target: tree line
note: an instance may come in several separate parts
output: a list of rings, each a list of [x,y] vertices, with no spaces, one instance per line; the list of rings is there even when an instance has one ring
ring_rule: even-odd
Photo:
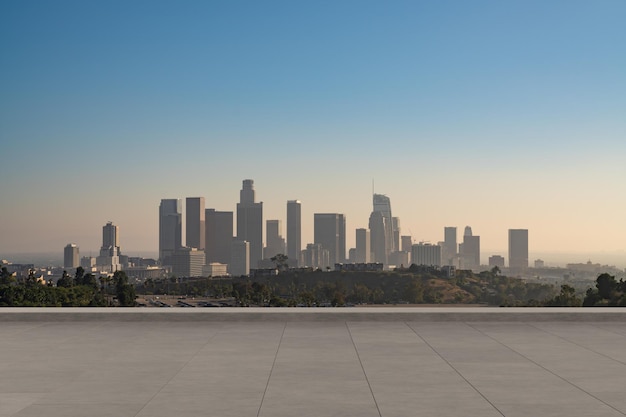
[[[34,270],[29,271],[29,275],[23,280],[18,280],[3,267],[0,271],[0,306],[39,307],[99,307],[116,305],[121,306],[135,306],[135,287],[130,284],[127,275],[122,271],[115,272],[112,277],[101,277],[97,279],[92,273],[86,273],[82,267],[77,268],[74,276],[71,276],[64,270],[62,276],[55,284],[50,281],[44,283],[37,278]]]
[[[79,267],[73,277],[65,271],[56,284],[39,282],[32,270],[27,278],[19,281],[3,267],[0,273],[0,306],[136,306],[136,293],[151,295],[163,294],[218,298],[234,298],[238,306],[341,306],[355,304],[479,304],[504,306],[626,306],[626,282],[608,274],[601,274],[596,281],[595,288],[589,288],[584,296],[579,296],[574,288],[566,284],[562,285],[559,292],[551,285],[526,282],[520,279],[503,276],[496,268],[476,274],[470,271],[458,271],[452,278],[444,277],[439,271],[413,267],[391,271],[361,272],[331,271],[284,271],[278,275],[254,280],[244,277],[179,279],[175,277],[148,280],[136,286],[131,285],[125,273],[117,270],[112,277],[102,276],[98,278]]]

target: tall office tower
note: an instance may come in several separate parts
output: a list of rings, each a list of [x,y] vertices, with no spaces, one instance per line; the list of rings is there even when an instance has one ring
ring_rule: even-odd
[[[389,256],[388,245],[389,241],[386,234],[387,228],[387,222],[382,212],[377,211],[373,211],[370,216],[369,220],[369,224],[371,244],[371,261],[388,265],[388,254]]]
[[[370,232],[368,229],[360,228],[356,230],[356,250],[354,262],[357,263],[370,263],[371,254],[370,237]]]
[[[258,262],[262,259],[263,251],[263,202],[255,203],[255,193],[253,185],[253,180],[247,179],[243,181],[242,189],[240,192],[240,203],[237,204],[237,239],[249,242],[250,250],[250,264],[253,268],[257,268]]]
[[[345,262],[346,246],[346,226],[344,214],[330,213],[314,213],[314,244],[321,244],[323,248],[329,250],[329,265],[323,265],[333,267],[335,263],[341,263]]]
[[[289,200],[287,203],[287,253],[289,265],[292,266],[297,267],[301,249],[301,202],[297,200]]]
[[[120,256],[121,252],[119,242],[119,228],[111,222],[107,222],[103,227],[102,236],[102,244],[99,255],[96,259],[96,265],[101,270],[109,272],[113,272],[121,270]]]
[[[417,265],[434,266],[441,266],[441,246],[422,243],[412,245],[412,262]]]
[[[172,256],[172,273],[177,277],[195,277],[202,276],[203,271],[203,267],[205,263],[205,253],[194,247],[184,247],[175,251]]]
[[[162,265],[171,265],[173,252],[182,247],[182,211],[181,209],[182,203],[180,199],[162,199],[159,208],[159,257]]]
[[[401,236],[401,251],[410,253],[412,249],[412,236],[410,236],[404,235],[406,236]]]
[[[509,268],[519,270],[528,268],[528,229],[509,229],[508,235]]]
[[[390,200],[387,196],[379,194],[373,194],[373,211],[370,216],[369,225],[371,236],[371,248],[374,256],[373,261],[385,264],[388,264],[388,255],[396,250],[394,243],[394,229],[393,220],[391,212]]]
[[[457,227],[444,227],[444,241],[442,249],[442,261],[443,265],[451,266],[455,265],[455,259],[457,256]]]
[[[400,221],[399,217],[392,217],[392,231],[393,247],[393,251],[400,251]]]
[[[464,231],[463,242],[460,246],[461,266],[462,269],[477,270],[480,265],[480,236],[473,236],[471,227],[467,226]]]
[[[231,275],[236,277],[241,276],[246,276],[250,274],[250,246],[249,242],[236,239],[232,239],[231,246],[232,246],[231,253],[231,259],[229,262],[229,270]]]
[[[104,227],[103,225],[102,240],[102,247],[105,248],[113,247],[117,247],[119,253],[120,246],[119,237],[119,227],[112,224],[112,222],[108,222]]]
[[[281,234],[281,220],[266,220],[266,242],[267,244],[264,253],[264,259],[270,259],[278,254],[285,254],[285,240]]]
[[[406,236],[401,236],[401,250],[402,252],[406,252],[408,255],[407,265],[411,265],[413,263],[411,258],[412,252],[412,246],[413,242],[412,240],[412,236],[404,235]]]
[[[205,254],[206,264],[215,263],[230,264],[231,260],[231,254],[233,235],[233,212],[216,211],[215,209],[205,209]]]
[[[71,243],[66,245],[64,249],[64,268],[68,269],[73,268],[77,268],[80,264],[79,251],[79,247],[75,244]]]
[[[204,250],[205,242],[205,201],[204,197],[188,197],[186,200],[186,246],[199,249],[200,250]]]

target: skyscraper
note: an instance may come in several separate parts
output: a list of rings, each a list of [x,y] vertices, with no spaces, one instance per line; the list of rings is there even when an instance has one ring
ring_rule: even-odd
[[[266,246],[264,256],[265,259],[270,259],[278,254],[285,254],[285,240],[281,234],[281,220],[266,220]]]
[[[373,261],[385,264],[388,264],[388,255],[396,250],[394,243],[394,223],[391,211],[390,199],[387,196],[379,194],[373,194],[373,210],[370,216],[369,226],[371,237],[371,247],[374,257]],[[396,226],[398,230],[399,237],[399,221],[396,221]]]
[[[433,245],[425,243],[421,243],[412,245],[412,252],[411,256],[413,264],[419,265],[432,266],[441,266],[441,247],[438,245]]]
[[[237,204],[237,239],[249,242],[250,264],[251,268],[257,268],[258,262],[262,259],[263,251],[263,202],[255,203],[255,193],[252,179],[245,179],[240,192],[240,203]]]
[[[112,222],[108,222],[103,226],[102,237],[102,247],[105,248],[113,247],[117,247],[119,252],[120,245],[119,240],[119,227],[112,224]]]
[[[410,253],[412,249],[412,236],[406,235],[402,236],[401,237],[401,250],[405,252],[409,252]]]
[[[186,246],[199,249],[200,250],[204,250],[205,242],[205,201],[204,197],[188,197],[186,200],[186,217],[185,221],[186,225]]]
[[[399,217],[392,217],[392,239],[393,251],[400,251],[400,236],[401,232],[400,225],[400,221]]]
[[[371,261],[388,265],[388,249],[387,243],[389,243],[386,237],[386,219],[381,211],[373,211],[370,216],[369,221],[369,225],[371,244]]]
[[[172,256],[172,273],[178,277],[197,277],[202,275],[203,269],[205,262],[205,253],[194,247],[184,247],[175,251]]]
[[[341,263],[345,262],[346,246],[346,226],[344,214],[330,213],[314,213],[314,244],[321,244],[323,248],[329,251],[329,266],[334,267],[334,263]]]
[[[473,236],[471,227],[466,226],[463,238],[463,242],[460,246],[461,264],[461,269],[475,270],[479,268],[480,264],[480,236]]]
[[[218,262],[216,263],[230,264],[231,260],[231,255],[233,235],[233,212],[216,211],[215,209],[205,209],[205,252],[206,264]]]
[[[368,229],[360,228],[356,230],[356,246],[355,263],[369,263],[371,255],[370,236],[370,232]]]
[[[442,249],[442,261],[443,265],[447,265],[451,266],[455,265],[455,259],[457,255],[457,227],[444,227],[444,243]]]
[[[107,222],[103,227],[102,232],[102,244],[99,255],[96,259],[96,264],[99,269],[104,271],[113,272],[121,270],[120,256],[121,254],[119,239],[119,228],[111,222]]]
[[[298,261],[301,250],[301,202],[297,200],[289,200],[287,203],[287,253],[289,264],[294,267],[298,266]]]
[[[159,257],[162,265],[171,265],[172,259],[173,252],[182,247],[182,203],[180,199],[162,199],[159,208]]]
[[[509,229],[508,243],[509,263],[509,268],[516,270],[524,269],[528,268],[528,229]]]
[[[236,277],[241,276],[246,276],[250,274],[250,246],[249,242],[236,239],[233,239],[231,243],[232,247],[231,251],[232,257],[229,263],[229,270],[231,275]]]
[[[76,244],[70,243],[65,246],[64,251],[64,268],[69,269],[73,268],[77,268],[80,264],[79,252],[79,248]]]

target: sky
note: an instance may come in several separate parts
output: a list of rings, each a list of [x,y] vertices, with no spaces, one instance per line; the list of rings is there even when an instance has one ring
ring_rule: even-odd
[[[313,212],[337,212],[346,214],[348,248],[354,245],[354,228],[366,227],[372,207],[372,189],[391,198],[393,215],[400,217],[402,234],[433,243],[443,240],[443,226],[458,226],[459,240],[466,224],[480,237],[483,257],[507,251],[507,229],[529,228],[530,253],[576,253],[582,262],[599,253],[612,253],[626,266],[626,7],[624,0],[426,1],[88,1],[6,0],[0,3],[0,254],[59,251],[69,242],[78,244],[82,255],[99,250],[102,226],[109,220],[119,226],[122,252],[158,251],[158,206],[161,199],[205,196],[207,208],[234,211],[243,179],[254,179],[258,201],[264,201],[264,219],[282,219],[284,235],[287,199],[302,200],[303,246],[313,240]]]

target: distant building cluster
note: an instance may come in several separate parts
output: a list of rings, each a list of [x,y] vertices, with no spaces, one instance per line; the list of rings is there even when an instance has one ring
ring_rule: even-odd
[[[120,248],[119,227],[108,221],[103,228],[101,249],[98,257],[80,257],[78,245],[71,243],[64,248],[64,268],[70,269],[82,266],[85,270],[109,273],[124,269],[129,276],[139,279],[156,278],[167,272],[179,277],[204,276],[249,276],[253,270],[278,268],[280,262],[286,262],[280,267],[347,270],[379,270],[414,265],[438,268],[451,266],[455,269],[476,270],[481,268],[480,236],[474,235],[471,226],[465,227],[461,242],[457,242],[457,227],[444,227],[444,240],[435,244],[427,242],[415,242],[412,236],[401,234],[400,219],[392,215],[391,201],[386,195],[374,193],[368,226],[355,229],[355,248],[346,248],[346,216],[341,213],[313,213],[314,241],[302,245],[301,201],[294,199],[286,202],[286,238],[283,234],[281,219],[263,219],[263,202],[257,202],[253,179],[244,179],[240,192],[240,199],[236,206],[236,217],[234,211],[218,211],[213,208],[205,208],[205,197],[187,197],[185,203],[185,215],[183,219],[183,199],[162,199],[159,205],[158,227],[159,231],[159,262],[147,262],[123,255]],[[509,229],[508,269],[522,273],[528,266],[528,229]],[[489,257],[488,267],[505,268],[505,258],[499,255]],[[183,242],[183,223],[185,228],[185,242]]]
[[[253,269],[271,269],[275,255],[286,254],[288,267],[330,269],[338,267],[342,270],[363,270],[364,265],[375,265],[375,270],[408,266],[412,264],[436,267],[450,266],[459,269],[477,270],[481,268],[480,236],[474,235],[470,226],[465,227],[461,243],[457,242],[457,227],[444,227],[444,241],[436,244],[425,242],[415,243],[411,236],[401,234],[400,219],[392,215],[391,201],[386,195],[374,193],[368,226],[355,229],[356,244],[354,248],[346,248],[346,219],[343,213],[313,213],[313,241],[303,245],[301,235],[301,201],[289,200],[286,204],[286,239],[283,235],[282,222],[278,219],[263,220],[263,203],[257,201],[252,179],[244,179],[240,192],[240,200],[236,206],[236,213],[206,208],[203,196],[186,198],[185,228],[187,238],[184,246],[180,238],[183,224],[182,199],[163,199],[159,209],[159,253],[161,265],[172,269],[173,274],[183,276],[207,273],[223,272],[224,264],[228,275],[250,275]],[[509,266],[512,270],[521,271],[528,267],[528,229],[510,229],[509,234]],[[490,264],[504,269],[504,258],[490,257]],[[215,270],[211,265],[222,265]],[[199,265],[203,253],[204,263]]]

